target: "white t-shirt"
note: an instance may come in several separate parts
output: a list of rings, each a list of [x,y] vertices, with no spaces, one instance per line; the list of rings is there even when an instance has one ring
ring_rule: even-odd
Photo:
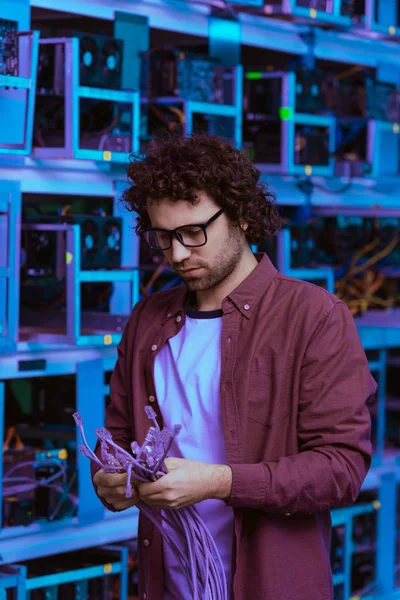
[[[169,339],[155,359],[154,370],[154,380],[158,403],[162,414],[164,426],[170,429],[177,424],[182,424],[182,429],[170,448],[169,456],[200,461],[213,464],[227,464],[220,408],[220,393],[222,310],[202,312],[186,308],[186,321],[179,333],[174,337]],[[231,567],[234,527],[233,509],[219,499],[211,499],[196,504],[196,508],[207,526],[217,546],[225,569],[229,598],[231,586]],[[164,600],[192,600],[186,579],[182,572],[180,562],[168,544],[164,540],[164,575],[165,587]]]

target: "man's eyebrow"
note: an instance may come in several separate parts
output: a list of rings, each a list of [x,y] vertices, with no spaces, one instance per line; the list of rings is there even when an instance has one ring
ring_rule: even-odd
[[[173,229],[169,229],[162,227],[161,227],[158,225],[156,225],[149,228],[151,229],[161,229],[165,231],[172,231],[181,227],[192,226],[202,224],[204,223],[200,223],[197,221],[195,222],[189,223],[185,223],[182,225],[178,226],[178,227]]]

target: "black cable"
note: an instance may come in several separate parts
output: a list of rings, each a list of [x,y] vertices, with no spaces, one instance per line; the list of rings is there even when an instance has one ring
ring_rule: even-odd
[[[313,183],[313,187],[322,191],[335,195],[339,195],[345,192],[352,187],[353,183],[352,179],[350,181],[340,188],[336,190],[330,189],[332,188],[325,187],[319,184]]]
[[[351,173],[349,181],[340,188],[336,189],[329,188],[315,182],[309,177],[301,179],[297,176],[296,186],[299,190],[308,197],[311,197],[315,189],[317,189],[333,195],[338,195],[342,194],[352,187],[353,183],[353,176]]]

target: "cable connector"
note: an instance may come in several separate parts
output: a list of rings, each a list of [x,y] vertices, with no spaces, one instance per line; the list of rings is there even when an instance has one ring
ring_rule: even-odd
[[[139,451],[140,453],[140,448],[141,448],[137,441],[132,441],[130,445],[132,453],[135,455],[137,455]]]
[[[112,436],[110,432],[104,427],[101,428],[96,430],[95,432],[98,438],[103,441],[112,441]]]
[[[77,426],[79,427],[83,426],[83,420],[79,412],[77,412],[73,414],[73,418]]]
[[[144,410],[145,410],[146,414],[147,415],[149,419],[153,421],[154,425],[159,432],[160,430],[160,428],[158,424],[156,419],[157,417],[157,415],[152,407],[148,406],[146,406]]]
[[[173,429],[174,434],[173,432],[174,437],[176,437],[180,432],[182,428],[182,425],[178,424],[180,425],[175,425]]]

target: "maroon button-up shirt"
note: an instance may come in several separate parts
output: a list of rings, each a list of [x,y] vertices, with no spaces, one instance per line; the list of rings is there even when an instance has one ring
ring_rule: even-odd
[[[370,417],[366,402],[376,389],[352,316],[344,303],[318,286],[282,275],[274,267],[266,254],[257,254],[258,266],[222,303],[223,313],[220,394],[224,440],[233,478],[232,491],[226,504],[234,507],[235,534],[232,552],[233,586],[231,598],[241,600],[331,600],[333,596],[330,565],[331,509],[349,505],[356,499],[371,462]],[[135,305],[118,349],[118,359],[111,381],[111,402],[107,409],[106,424],[116,442],[128,450],[132,439],[142,443],[150,423],[143,409],[149,402],[160,416],[153,377],[154,358],[168,339],[176,335],[185,322],[184,306],[189,294],[185,285],[154,294]],[[164,587],[162,538],[159,531],[141,514],[139,524],[139,598],[162,600]]]

